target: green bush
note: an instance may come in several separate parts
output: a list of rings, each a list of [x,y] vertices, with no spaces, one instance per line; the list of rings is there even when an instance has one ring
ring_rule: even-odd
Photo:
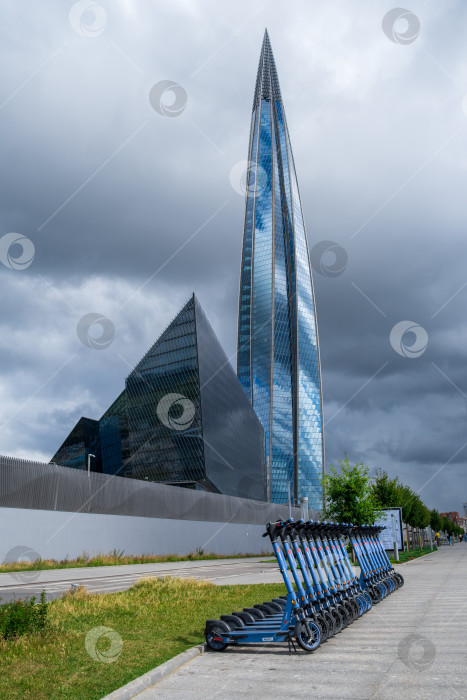
[[[40,597],[40,602],[36,605],[36,598],[14,600],[6,603],[0,604],[0,638],[7,639],[14,639],[27,633],[35,631],[40,631],[44,629],[47,623],[48,604],[45,598],[45,591],[43,590]]]

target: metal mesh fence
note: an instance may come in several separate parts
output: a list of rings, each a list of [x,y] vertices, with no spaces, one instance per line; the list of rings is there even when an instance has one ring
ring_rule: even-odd
[[[261,524],[280,518],[288,518],[288,506],[274,504],[171,486],[121,477],[101,474],[49,464],[0,456],[0,507],[20,508],[59,511],[108,514],[202,521]],[[297,520],[301,515],[300,508],[292,508],[292,517]],[[310,510],[310,517],[316,519],[317,513]]]

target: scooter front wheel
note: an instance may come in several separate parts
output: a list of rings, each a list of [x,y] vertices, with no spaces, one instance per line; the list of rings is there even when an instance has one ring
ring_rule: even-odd
[[[382,593],[380,589],[375,585],[374,585],[370,587],[369,592],[372,599],[373,604],[378,604],[382,599]]]
[[[350,615],[343,603],[338,603],[336,607],[337,612],[340,614],[342,621],[342,629],[344,629],[349,625],[352,620],[351,613]]]
[[[336,624],[333,617],[329,611],[329,610],[325,609],[322,614],[327,624],[328,631],[328,635],[327,637],[328,639],[333,636],[336,632]]]
[[[348,600],[350,604],[354,611],[354,617],[355,621],[357,619],[363,614],[364,610],[364,606],[362,602],[357,598],[355,597]]]
[[[334,633],[337,634],[344,628],[344,620],[343,616],[340,611],[336,608],[332,608],[330,612],[331,615],[333,619],[334,625]]]
[[[329,634],[329,628],[326,619],[321,615],[317,614],[314,619],[315,623],[320,627],[321,635],[321,643],[323,643],[328,640]]]
[[[308,617],[306,626],[305,621],[300,621],[295,625],[294,635],[299,646],[305,651],[309,653],[314,651],[320,646],[321,640],[321,632],[319,627]],[[307,624],[308,626],[309,632],[307,631]]]
[[[367,591],[363,591],[361,595],[364,597],[367,603],[367,610],[370,610],[372,607],[373,603],[372,599],[370,595]]]

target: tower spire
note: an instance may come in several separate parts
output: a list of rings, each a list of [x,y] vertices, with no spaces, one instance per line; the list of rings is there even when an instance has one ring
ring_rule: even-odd
[[[268,497],[272,502],[288,503],[288,484],[291,483],[295,500],[307,495],[312,509],[321,510],[324,450],[320,369],[317,327],[307,239],[292,151],[272,48],[266,29],[264,35],[256,81],[248,151],[249,173],[246,195],[241,279],[239,301],[238,345],[237,363],[238,377],[264,428],[266,446]]]
[[[279,82],[273,54],[267,29],[265,29],[257,75],[253,106],[253,110],[257,107],[261,99],[272,100],[276,101],[282,99],[281,96]]]

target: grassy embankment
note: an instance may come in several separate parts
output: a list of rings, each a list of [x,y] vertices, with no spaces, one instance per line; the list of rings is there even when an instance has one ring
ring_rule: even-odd
[[[44,632],[30,633],[13,640],[0,640],[0,697],[10,700],[98,700],[109,693],[187,649],[204,641],[203,633],[206,619],[218,619],[221,614],[226,614],[284,594],[284,586],[279,584],[216,586],[209,582],[190,579],[163,578],[159,579],[143,579],[126,591],[112,594],[92,595],[81,589],[75,594],[67,594],[49,604],[47,626]]]
[[[401,563],[409,561],[431,553],[432,551],[430,546],[426,546],[421,549],[417,549],[403,552],[399,552],[399,563]],[[392,563],[397,565],[398,562],[396,562],[393,556],[389,558]],[[433,551],[437,551],[437,546],[433,544]]]

